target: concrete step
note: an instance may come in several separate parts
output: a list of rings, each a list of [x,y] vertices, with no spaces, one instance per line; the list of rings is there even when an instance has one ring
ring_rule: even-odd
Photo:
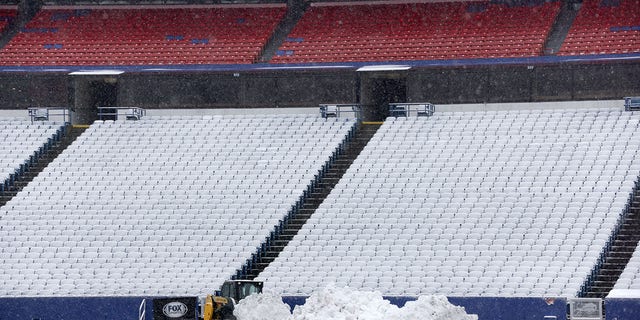
[[[600,293],[603,294],[607,295],[609,291],[610,291],[612,287],[606,286],[592,286],[590,292],[596,294]]]
[[[635,247],[638,243],[638,241],[636,240],[625,240],[619,239],[614,242],[613,246],[631,247]]]
[[[622,272],[620,271],[624,270],[624,265],[619,265],[621,264],[617,263],[603,262],[601,266],[602,269],[613,271],[617,271]]]
[[[302,218],[296,217],[294,218],[289,220],[289,223],[293,225],[297,225],[301,226],[305,224],[308,219],[309,218]]]
[[[610,282],[614,283],[617,281],[618,277],[613,275],[599,275],[596,281]]]
[[[617,260],[624,259],[628,259],[632,256],[633,252],[629,252],[613,251],[607,256],[612,259],[619,259]]]
[[[271,248],[279,247],[283,247],[287,245],[289,241],[289,240],[278,239],[271,242],[272,245]],[[267,255],[268,255],[273,252],[271,251],[268,251],[264,254]]]
[[[303,219],[307,219],[311,217],[315,210],[313,209],[300,209],[296,215],[296,218]]]
[[[635,251],[635,247],[629,246],[622,246],[615,244],[611,246],[611,251],[614,252],[621,254],[622,254],[626,253],[630,255],[631,254]]]
[[[625,232],[620,232],[617,237],[617,240],[630,241],[634,241],[638,242],[640,239],[640,235],[636,234],[635,234],[632,232],[627,231]]]
[[[624,227],[632,228],[634,229],[640,226],[640,219],[634,217],[633,219],[627,219],[623,225],[621,226]],[[636,215],[635,213],[634,216]]]
[[[617,269],[604,269],[604,268],[599,271],[599,275],[601,275],[612,276],[617,278],[621,274],[621,270]]]
[[[280,239],[284,239],[289,238],[289,239],[296,235],[298,230],[287,229],[283,229],[281,235],[280,234]]]

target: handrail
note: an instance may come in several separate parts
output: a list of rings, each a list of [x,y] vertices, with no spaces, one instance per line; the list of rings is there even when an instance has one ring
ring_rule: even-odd
[[[625,102],[625,111],[636,111],[640,110],[640,97],[626,97],[624,98]]]
[[[337,118],[341,117],[345,115],[353,114],[354,118],[359,119],[361,118],[361,109],[362,109],[360,104],[319,104],[321,116],[324,118],[328,118],[333,117]]]
[[[32,123],[39,121],[55,121],[55,119],[61,119],[63,123],[71,123],[71,110],[67,107],[62,107],[49,106],[45,107],[28,107],[28,113]]]
[[[435,105],[428,103],[389,103],[389,116],[396,117],[402,117],[419,116],[417,117],[426,116],[432,116],[435,111]]]
[[[138,107],[99,107],[97,115],[99,120],[120,120],[120,117],[124,117],[125,120],[139,120],[146,115],[146,110]]]

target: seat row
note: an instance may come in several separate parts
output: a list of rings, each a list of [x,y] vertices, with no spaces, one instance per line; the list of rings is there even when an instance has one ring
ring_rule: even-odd
[[[217,288],[235,273],[291,209],[317,173],[356,124],[353,120],[333,119],[288,116],[282,119],[272,116],[259,117],[225,117],[166,119],[144,118],[138,121],[97,122],[91,126],[21,192],[0,209],[3,226],[0,242],[0,296],[26,296],[167,295],[199,295]],[[185,180],[185,163],[214,162],[236,156],[224,150],[233,150],[242,157],[257,156],[256,161],[268,164],[272,158],[287,159],[287,165],[272,167],[268,170],[254,170],[254,162],[239,162],[230,170],[202,170]],[[154,136],[161,142],[179,132],[185,143],[154,144],[154,148],[140,148],[148,143],[147,137]],[[239,141],[234,138],[265,127],[276,133]],[[181,285],[172,284],[177,279],[169,275],[177,270],[198,270],[179,280]],[[288,146],[268,153],[252,154],[256,150],[276,143]],[[229,124],[222,129],[235,134],[228,136],[218,136],[217,122]],[[74,281],[51,281],[51,275],[66,274]],[[93,179],[75,179],[74,171],[88,172]],[[92,148],[104,141],[103,137],[109,137],[110,148]],[[201,141],[207,148],[192,147],[189,141]],[[317,152],[302,153],[302,149],[313,144]],[[138,149],[140,158],[132,157],[127,150]],[[201,123],[211,129],[205,130],[190,123]],[[162,160],[157,162],[142,162],[151,157]],[[191,152],[177,152],[185,147]]]
[[[484,3],[486,10],[475,13],[468,13],[469,2],[445,3],[374,4],[368,5],[312,5],[279,49],[279,54],[272,61],[276,63],[309,62],[418,60],[503,57],[536,56],[542,53],[543,43],[559,10],[559,1],[532,7],[508,7],[504,5]],[[527,17],[527,29],[521,23],[522,17]],[[495,38],[506,39],[499,44],[495,42]]]
[[[372,288],[386,294],[441,294],[451,296],[487,295],[511,296],[517,291],[521,295],[575,297],[591,272],[625,208],[634,184],[640,173],[640,159],[635,136],[640,133],[640,114],[609,110],[576,110],[553,112],[578,130],[565,144],[555,142],[564,135],[562,128],[543,125],[550,119],[532,112],[501,112],[437,113],[427,118],[408,118],[385,122],[361,153],[345,174],[346,179],[338,184],[281,254],[257,279],[266,281],[267,287],[286,295],[294,295],[316,290],[316,277],[326,277],[354,288]],[[539,168],[558,165],[557,158],[548,156],[550,145],[566,156],[561,167],[569,171],[582,165],[585,155],[572,152],[579,136],[590,137],[583,144],[589,150],[602,150],[603,145],[626,146],[611,164],[610,170],[595,170],[573,175],[570,183],[561,183],[562,171],[558,171],[554,189],[545,187],[552,176]],[[477,159],[467,143],[451,143],[470,139],[485,129],[475,126],[461,126],[460,123],[487,123],[507,117],[526,122],[528,126],[509,128],[510,134],[498,137],[504,143],[522,146],[544,144],[545,148],[531,148],[531,159],[513,155],[522,153],[515,148],[504,148],[491,136],[477,136],[471,148],[496,153],[497,157]],[[592,125],[586,119],[619,121],[631,124],[622,136],[607,136],[605,127]],[[390,277],[380,274],[379,265],[407,266],[407,273],[401,277]],[[492,266],[492,272],[472,274],[461,266]],[[411,170],[410,174],[398,170],[397,163],[415,163],[425,170]],[[517,170],[494,170],[504,162],[499,157],[512,159]],[[448,166],[454,159],[436,157],[445,153],[457,155],[452,170],[436,170],[434,166]],[[494,169],[491,180],[472,168],[479,164]],[[421,279],[426,275],[434,278],[427,283],[413,283],[408,279]],[[287,271],[292,280],[283,284],[277,283]],[[505,277],[518,277],[517,284],[499,281]],[[367,281],[353,280],[353,273],[363,276]],[[594,192],[594,187],[602,184],[603,192]],[[471,173],[466,179],[459,179],[464,171]],[[504,181],[504,186],[496,187],[496,180]],[[512,178],[519,186],[508,187]],[[607,186],[616,186],[614,191],[608,192]],[[528,127],[537,128],[533,133]],[[535,158],[536,166],[530,166]]]
[[[253,63],[275,27],[287,11],[284,6],[249,6],[245,7],[216,7],[192,9],[183,8],[131,9],[96,9],[83,11],[52,9],[46,8],[40,11],[10,43],[0,51],[3,57],[0,64],[5,65],[85,65],[168,64],[218,64],[223,63],[242,64]],[[33,30],[43,30],[48,32],[30,32]]]
[[[620,0],[619,5],[611,6],[603,6],[601,0],[584,0],[577,16],[569,31],[567,37],[560,50],[559,55],[609,54],[632,53],[640,51],[640,39],[638,30],[625,32],[618,29],[625,27],[638,27],[640,16],[640,3],[636,0]]]

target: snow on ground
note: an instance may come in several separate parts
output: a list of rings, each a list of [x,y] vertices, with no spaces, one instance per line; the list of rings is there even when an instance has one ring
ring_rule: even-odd
[[[236,316],[238,320],[292,320],[292,318],[289,305],[285,304],[280,296],[269,293],[264,293],[260,294],[254,294],[247,297],[240,301],[234,308],[234,316]]]
[[[236,307],[234,313],[238,320],[478,320],[477,315],[468,315],[463,307],[455,306],[449,303],[445,296],[421,296],[415,301],[407,302],[403,308],[399,308],[383,298],[381,293],[354,290],[349,288],[337,288],[333,286],[329,286],[311,295],[303,306],[296,306],[292,315],[289,311],[289,306],[282,302],[281,297],[272,293],[265,293],[253,295],[240,301]]]

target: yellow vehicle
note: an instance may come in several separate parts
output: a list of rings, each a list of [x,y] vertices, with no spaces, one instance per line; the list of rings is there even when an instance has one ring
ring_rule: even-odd
[[[205,299],[203,310],[203,320],[234,320],[236,319],[233,313],[234,307],[237,302],[252,294],[262,292],[263,283],[258,281],[246,280],[228,280],[222,285],[221,290],[214,295],[208,295]]]

